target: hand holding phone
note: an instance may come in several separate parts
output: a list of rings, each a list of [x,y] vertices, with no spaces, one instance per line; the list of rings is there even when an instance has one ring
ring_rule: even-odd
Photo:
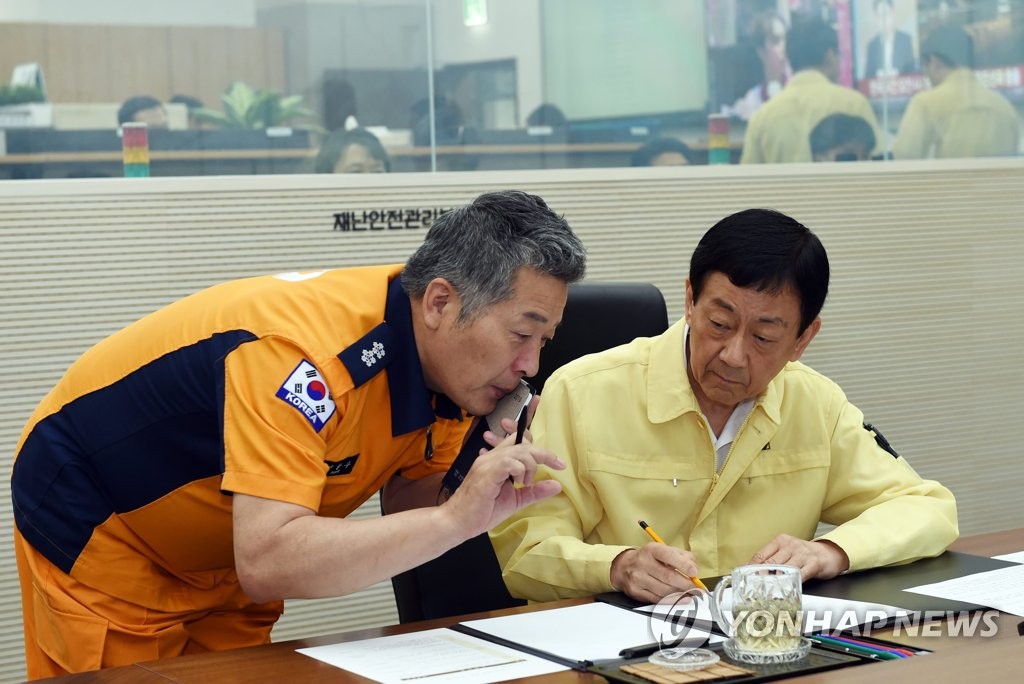
[[[525,380],[521,380],[518,388],[501,399],[494,410],[486,416],[485,420],[490,431],[502,438],[508,436],[509,432],[502,427],[502,420],[507,418],[517,423],[516,444],[521,443],[528,418],[528,407],[534,396],[534,390]]]
[[[481,450],[490,448],[483,438],[484,432],[489,430],[503,439],[511,433],[503,428],[502,421],[505,417],[517,423],[516,443],[522,443],[528,417],[528,408],[536,391],[525,380],[521,380],[518,388],[501,399],[492,412],[480,420],[472,432],[466,439],[457,457],[443,479],[441,492],[446,496],[451,496],[465,478]]]

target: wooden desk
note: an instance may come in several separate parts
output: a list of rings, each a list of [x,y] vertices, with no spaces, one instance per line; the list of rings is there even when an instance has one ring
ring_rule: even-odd
[[[256,682],[346,684],[369,681],[360,677],[295,652],[299,648],[370,638],[444,626],[461,620],[444,619],[398,626],[392,626],[221,652],[182,657],[44,680],[49,684],[139,684],[176,682],[184,684],[249,684]],[[810,682],[864,682],[865,677],[895,679],[901,681],[1015,681],[1019,678],[1024,650],[1024,639],[1017,634],[1018,616],[1000,615],[997,621],[999,629],[994,637],[889,637],[898,642],[932,650],[933,654],[902,660],[887,661],[796,678],[789,681]],[[981,555],[994,555],[1022,550],[1024,546],[1023,528],[960,539],[951,547],[955,550]],[[528,680],[539,684],[588,683],[603,681],[599,677],[573,671],[567,671]],[[544,604],[547,608],[585,603],[587,598]],[[506,614],[530,609],[520,608],[478,616]],[[874,636],[886,637],[881,631],[875,631]]]
[[[233,149],[185,150],[149,150],[151,176],[218,175],[249,175],[274,173],[283,174],[312,170],[312,158],[317,151],[304,148],[289,149]],[[16,153],[0,156],[0,178],[20,179],[35,178],[121,177],[123,173],[122,153],[118,150],[93,151]]]
[[[629,167],[633,153],[641,143],[570,143],[481,145],[477,144],[437,146],[437,171],[454,171],[565,168]],[[313,161],[318,150],[307,148],[248,149],[212,149],[151,149],[149,153],[151,176],[284,174],[313,172]],[[120,177],[123,173],[121,150],[25,151],[0,155],[0,178]],[[430,172],[431,150],[427,147],[403,147],[388,148],[393,172]],[[700,163],[706,163],[707,151],[705,145],[695,145],[691,148]],[[733,163],[738,163],[740,148],[732,148]]]

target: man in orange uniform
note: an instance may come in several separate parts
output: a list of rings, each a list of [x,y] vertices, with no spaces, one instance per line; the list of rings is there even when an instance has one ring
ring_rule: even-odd
[[[345,595],[405,571],[488,529],[521,507],[559,491],[553,483],[532,485],[537,466],[563,467],[555,456],[530,444],[489,435],[490,451],[480,457],[452,498],[439,502],[440,480],[458,452],[470,421],[463,414],[489,414],[500,398],[537,370],[540,349],[561,320],[568,284],[583,277],[586,253],[566,222],[536,196],[512,191],[487,194],[439,218],[407,264],[258,277],[216,285],[141,319],[88,350],[35,410],[19,442],[12,481],[29,678],[36,678],[204,651],[265,643],[286,599]],[[385,505],[396,514],[359,522],[344,519],[382,486]]]

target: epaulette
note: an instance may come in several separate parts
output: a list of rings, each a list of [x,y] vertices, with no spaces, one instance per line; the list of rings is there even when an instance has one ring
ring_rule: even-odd
[[[338,357],[346,367],[352,379],[353,387],[358,387],[366,383],[375,376],[389,364],[394,343],[394,334],[390,326],[386,322],[378,325],[367,333],[361,338],[338,354]]]

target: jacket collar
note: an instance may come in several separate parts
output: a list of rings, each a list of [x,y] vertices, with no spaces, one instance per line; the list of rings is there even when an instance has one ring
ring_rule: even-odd
[[[445,395],[430,391],[425,384],[422,366],[417,351],[412,321],[410,298],[400,283],[400,278],[396,276],[389,286],[384,316],[385,322],[394,332],[394,343],[391,358],[386,370],[390,397],[393,437],[425,428],[440,418],[462,420],[463,412]]]
[[[823,72],[814,68],[808,68],[797,72],[788,80],[786,88],[798,88],[806,86],[819,86],[824,83],[832,83]]]

